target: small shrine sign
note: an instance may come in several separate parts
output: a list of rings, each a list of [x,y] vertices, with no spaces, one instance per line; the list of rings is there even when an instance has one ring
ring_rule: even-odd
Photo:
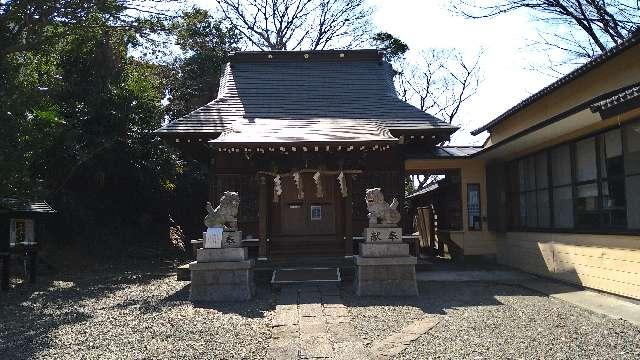
[[[388,243],[390,242],[394,243],[398,243],[402,242],[402,229],[394,227],[387,228],[375,227],[365,228],[364,234],[365,242],[371,243],[384,242]]]
[[[207,231],[203,235],[204,242],[203,247],[206,248],[222,248],[223,232],[223,227],[213,227],[211,228],[207,228]]]

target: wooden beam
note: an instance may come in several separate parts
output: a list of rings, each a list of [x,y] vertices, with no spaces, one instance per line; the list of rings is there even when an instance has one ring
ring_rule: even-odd
[[[269,210],[268,195],[267,182],[265,176],[260,176],[259,179],[258,212],[258,218],[259,248],[259,252],[258,256],[261,258],[267,257],[267,238],[268,234],[267,230],[268,222],[268,214]]]
[[[353,185],[352,187],[353,180],[351,175],[347,175],[346,177],[348,193],[344,200],[344,243],[345,247],[344,250],[345,256],[353,256],[353,229],[352,231],[353,223],[352,215],[353,211]]]
[[[282,173],[280,174],[272,172],[264,171],[258,171],[257,173],[260,175],[268,175],[274,177],[278,175],[281,177],[285,177],[292,176],[297,172],[302,174],[305,173],[312,173],[314,174],[319,171],[323,175],[339,175],[342,171],[345,175],[354,174],[360,174],[364,172],[361,170],[335,170],[309,169],[303,169],[298,171],[286,173]]]

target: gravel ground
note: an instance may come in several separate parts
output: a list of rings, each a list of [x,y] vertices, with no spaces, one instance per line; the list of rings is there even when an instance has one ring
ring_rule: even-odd
[[[264,358],[270,338],[269,316],[273,310],[273,297],[266,280],[259,282],[257,299],[248,303],[215,305],[207,309],[193,307],[188,301],[188,283],[174,281],[176,276],[152,266],[141,268],[107,268],[77,275],[41,277],[36,286],[22,285],[0,296],[0,359],[132,359],[146,358],[155,359],[260,359]],[[365,343],[377,342],[424,316],[437,317],[440,321],[436,326],[405,349],[396,359],[640,359],[640,328],[622,320],[616,320],[590,312],[517,286],[482,283],[423,283],[420,287],[422,295],[416,299],[356,298],[345,284],[342,294],[357,335]]]
[[[518,286],[478,283],[426,283],[421,286],[421,297],[414,310],[428,313],[439,314],[440,322],[424,336],[420,337],[394,359],[640,359],[640,328],[626,321],[614,319],[579,308],[565,302],[547,297]]]
[[[211,309],[194,308],[188,300],[188,289],[183,282],[177,282],[174,275],[164,272],[138,270],[105,269],[81,276],[68,276],[62,280],[50,281],[42,276],[36,286],[22,286],[0,296],[0,359],[204,359],[221,359],[262,358],[265,354],[265,340],[271,336],[265,316],[271,309],[271,295],[266,287],[259,288],[259,298],[251,303],[218,305]]]

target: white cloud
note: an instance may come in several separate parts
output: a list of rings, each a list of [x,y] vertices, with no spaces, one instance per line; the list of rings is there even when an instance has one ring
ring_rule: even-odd
[[[552,80],[526,68],[533,62],[544,61],[541,54],[526,46],[527,39],[535,37],[536,31],[535,27],[524,14],[514,13],[491,19],[477,20],[466,19],[451,12],[448,8],[448,2],[443,0],[422,1],[418,0],[368,0],[375,9],[373,21],[378,30],[391,33],[408,44],[414,57],[419,50],[429,48],[455,48],[461,51],[467,56],[472,57],[482,48],[484,52],[482,64],[483,81],[476,96],[468,103],[458,116],[457,125],[463,127],[454,135],[453,144],[483,143],[484,136],[472,137],[470,131],[488,122]]]

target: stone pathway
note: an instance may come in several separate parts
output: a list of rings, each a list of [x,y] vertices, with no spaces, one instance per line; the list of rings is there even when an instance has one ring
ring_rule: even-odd
[[[286,287],[282,289],[276,304],[276,308],[270,320],[272,336],[267,351],[267,358],[275,360],[302,359],[343,359],[347,360],[384,359],[401,352],[411,342],[430,329],[438,322],[432,318],[426,318],[413,323],[394,335],[378,343],[374,347],[370,347],[356,335],[355,329],[351,322],[348,309],[344,304],[337,286],[320,286],[318,287]]]

